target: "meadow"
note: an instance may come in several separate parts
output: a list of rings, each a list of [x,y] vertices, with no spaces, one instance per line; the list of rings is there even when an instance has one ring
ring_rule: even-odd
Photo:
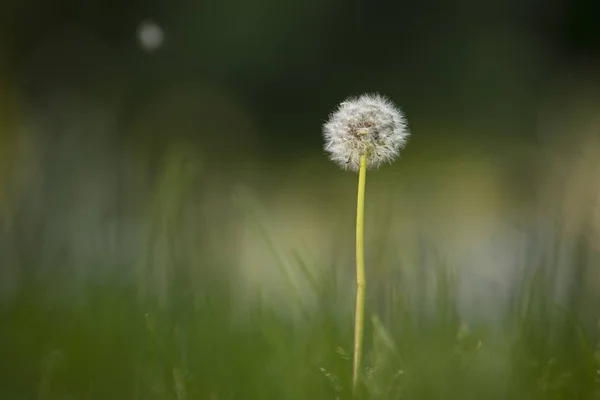
[[[72,179],[57,200],[68,213],[53,210],[53,197],[45,197],[45,214],[35,214],[30,203],[15,212],[3,232],[3,300],[0,306],[0,397],[11,399],[351,399],[354,288],[353,247],[354,178],[317,159],[257,179],[255,175],[241,183],[222,172],[218,180],[194,161],[196,156],[187,146],[173,146],[166,152],[154,178],[146,185],[129,188],[131,206],[109,225],[102,213],[100,189],[88,198],[75,195],[91,171]],[[489,155],[442,159],[438,153],[429,156],[407,156],[399,165],[371,174],[367,211],[367,302],[364,364],[357,399],[600,399],[600,353],[596,306],[597,268],[592,237],[570,214],[551,213],[562,224],[553,230],[532,221],[528,229],[506,228],[515,203]]]

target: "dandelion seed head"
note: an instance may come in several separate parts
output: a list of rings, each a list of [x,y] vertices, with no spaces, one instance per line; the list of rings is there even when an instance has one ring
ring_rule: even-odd
[[[376,169],[383,163],[392,162],[398,155],[400,150],[407,142],[409,134],[407,122],[402,112],[387,98],[378,94],[366,94],[359,97],[351,97],[342,102],[330,116],[328,121],[323,125],[323,134],[325,141],[325,150],[329,155],[330,159],[346,170],[359,171],[360,159],[363,154],[367,154],[367,169]]]

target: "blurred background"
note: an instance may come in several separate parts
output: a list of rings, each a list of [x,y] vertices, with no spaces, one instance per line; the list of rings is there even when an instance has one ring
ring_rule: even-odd
[[[53,340],[22,336],[29,326],[61,326],[48,310],[87,309],[94,294],[117,290],[140,307],[130,315],[146,315],[150,308],[182,322],[180,303],[197,305],[210,300],[226,305],[234,322],[247,321],[249,308],[258,304],[295,323],[322,308],[315,284],[335,275],[336,301],[330,303],[334,317],[344,322],[352,317],[354,289],[354,232],[357,175],[343,171],[325,157],[321,129],[330,112],[348,96],[374,91],[389,97],[406,113],[412,135],[399,160],[367,175],[366,254],[369,298],[375,311],[386,314],[395,279],[417,283],[408,286],[426,311],[431,300],[428,279],[440,263],[450,268],[460,285],[456,295],[462,318],[500,321],[516,291],[539,265],[548,265],[554,279],[550,292],[562,305],[575,305],[587,323],[595,323],[599,275],[600,221],[600,3],[591,0],[385,1],[346,0],[258,1],[73,1],[4,0],[0,6],[0,299],[6,326],[4,351],[42,342],[30,356],[52,353],[61,327]],[[23,363],[11,372],[24,384],[35,375]]]

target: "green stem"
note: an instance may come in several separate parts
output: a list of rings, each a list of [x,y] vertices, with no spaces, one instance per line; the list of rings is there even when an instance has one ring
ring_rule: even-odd
[[[365,287],[366,283],[365,274],[364,251],[364,207],[366,179],[366,167],[367,155],[362,155],[360,161],[357,206],[356,235],[356,267],[357,289],[356,296],[354,345],[353,360],[353,390],[355,393],[361,369],[361,365],[363,348],[365,297]]]

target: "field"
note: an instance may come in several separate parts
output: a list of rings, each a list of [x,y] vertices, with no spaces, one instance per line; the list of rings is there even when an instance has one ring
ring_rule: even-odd
[[[226,185],[227,178],[194,181],[197,170],[185,151],[174,148],[144,197],[147,207],[127,207],[115,228],[89,215],[102,212],[103,199],[70,197],[82,203],[80,213],[76,203],[62,204],[69,213],[48,212],[40,219],[17,214],[4,233],[5,264],[0,312],[0,398],[11,399],[352,399],[351,388],[354,289],[353,246],[354,175],[327,169],[327,162],[313,161],[251,184]],[[566,222],[554,231],[508,229],[506,221],[514,204],[492,163],[480,160],[440,163],[426,170],[409,158],[400,166],[372,174],[367,199],[367,308],[364,368],[357,398],[374,399],[600,399],[600,359],[595,286],[597,266],[589,235],[580,235]],[[419,181],[427,179],[430,189],[419,192]],[[399,184],[391,188],[386,184],[393,175]],[[260,183],[272,189],[260,191]]]

